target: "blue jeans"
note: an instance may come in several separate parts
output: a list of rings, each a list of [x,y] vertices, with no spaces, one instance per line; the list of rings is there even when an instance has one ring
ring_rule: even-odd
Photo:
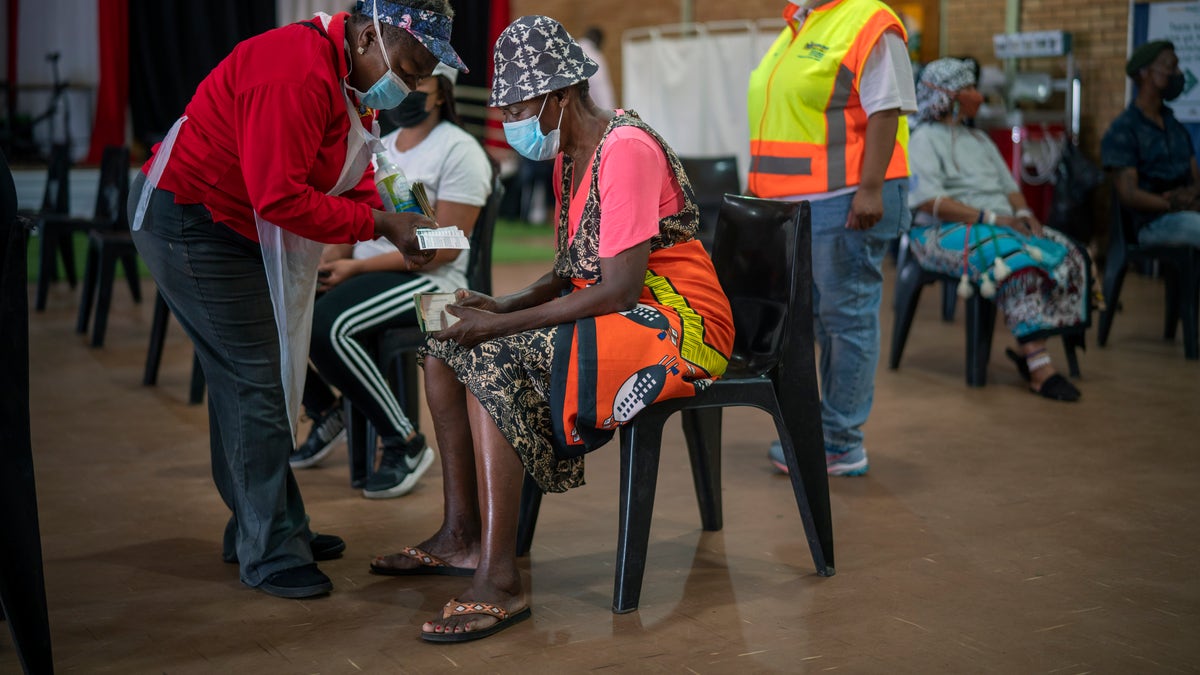
[[[1186,245],[1200,248],[1200,213],[1193,211],[1179,211],[1165,214],[1150,222],[1140,230],[1138,235],[1139,243],[1143,245]]]
[[[880,350],[879,312],[882,293],[882,262],[889,245],[909,223],[910,215],[907,205],[908,180],[886,180],[883,189],[884,216],[871,230],[863,231],[846,229],[845,225],[854,193],[811,202],[814,290],[814,325],[819,353],[819,371],[822,394],[822,419],[826,452],[840,453],[858,449],[863,445],[862,425],[866,422],[873,402],[875,372]]]
[[[279,341],[259,244],[214,221],[205,206],[175,204],[173,192],[156,190],[150,199],[142,229],[131,233],[136,246],[172,312],[193,342],[207,382],[212,475],[221,497],[233,514],[225,529],[223,557],[239,560],[241,581],[258,587],[271,573],[312,563],[308,521],[301,496],[288,462],[294,442],[285,407],[281,376]],[[146,180],[140,173],[130,192],[130,220]]]

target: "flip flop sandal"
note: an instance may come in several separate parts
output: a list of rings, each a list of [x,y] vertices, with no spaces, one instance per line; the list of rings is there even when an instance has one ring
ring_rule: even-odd
[[[483,615],[498,618],[497,622],[483,629],[458,632],[446,632],[438,633],[422,631],[421,636],[424,641],[448,643],[473,641],[490,636],[530,617],[531,609],[526,607],[512,614],[500,607],[482,602],[461,602],[452,598],[443,608],[442,618],[446,619],[455,616]]]
[[[1073,402],[1078,401],[1081,396],[1081,392],[1064,377],[1060,374],[1056,373],[1043,382],[1040,390],[1030,390],[1034,393],[1053,400],[1068,402]]]
[[[385,556],[378,557],[370,564],[370,572],[377,575],[392,576],[439,575],[447,576],[472,577],[476,569],[452,566],[435,556],[415,547],[407,547],[395,555],[402,555],[419,562],[420,566],[409,568],[397,568],[380,564]]]
[[[1024,356],[1019,354],[1010,348],[1006,348],[1005,352],[1009,359],[1013,361],[1017,368],[1020,375],[1024,381],[1029,382],[1031,379],[1030,373],[1026,359]]]

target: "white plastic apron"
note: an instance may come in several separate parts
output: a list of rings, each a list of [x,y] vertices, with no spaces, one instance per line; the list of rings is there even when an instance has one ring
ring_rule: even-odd
[[[255,210],[255,220],[278,332],[281,355],[281,375],[289,423],[294,436],[303,390],[309,349],[318,267],[324,245],[281,228],[265,220]],[[361,180],[375,150],[379,145],[378,124],[373,122],[370,132],[364,128],[354,106],[343,86],[343,94],[350,123],[346,157],[339,179],[327,195],[339,195],[355,187]],[[172,147],[180,127],[187,117],[177,120],[156,153],[131,226],[134,231],[140,229],[150,195],[157,184],[170,157]],[[327,31],[331,17],[323,12],[316,15]]]

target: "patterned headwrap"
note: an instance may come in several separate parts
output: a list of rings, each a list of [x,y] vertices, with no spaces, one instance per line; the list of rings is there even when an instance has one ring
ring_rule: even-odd
[[[430,10],[413,8],[390,0],[357,0],[355,12],[367,16],[377,18],[380,22],[404,29],[443,63],[459,71],[466,73],[468,69],[450,44],[452,21],[450,17],[444,14]],[[379,14],[375,17],[376,7]]]
[[[969,61],[953,58],[942,58],[930,63],[923,69],[916,90],[919,121],[926,122],[940,120],[951,112],[953,104],[953,94],[959,90],[975,84],[974,67]]]
[[[497,39],[494,50],[494,75],[489,107],[502,107],[538,97],[588,79],[597,72],[598,66],[582,49],[559,22],[546,16],[535,15],[521,17],[508,26]]]

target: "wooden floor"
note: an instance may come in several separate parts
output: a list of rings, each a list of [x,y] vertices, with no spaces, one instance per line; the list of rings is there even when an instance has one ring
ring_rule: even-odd
[[[701,532],[682,437],[676,427],[667,434],[640,612],[618,616],[610,613],[617,502],[615,447],[589,456],[587,486],[546,499],[527,571],[534,619],[487,640],[453,647],[421,643],[418,626],[466,585],[451,578],[392,579],[367,574],[370,556],[419,541],[434,529],[441,512],[440,473],[436,465],[412,495],[391,501],[366,501],[350,488],[344,452],[319,469],[297,472],[314,528],[346,538],[347,556],[322,565],[337,586],[331,597],[309,601],[278,600],[240,585],[236,569],[219,559],[219,539],[227,514],[209,478],[206,407],[185,404],[192,349],[174,324],[157,388],[140,386],[152,302],[135,306],[118,286],[106,347],[93,350],[73,331],[77,297],[60,283],[45,313],[31,317],[32,420],[48,597],[57,668],[62,673],[231,673],[626,672],[1109,673],[1200,672],[1200,363],[1184,361],[1181,344],[1161,341],[1162,294],[1158,282],[1130,275],[1109,348],[1091,347],[1081,358],[1083,402],[1073,405],[1048,402],[1026,393],[1001,349],[1011,341],[999,325],[987,388],[965,387],[962,323],[942,324],[933,290],[926,291],[900,371],[879,370],[875,407],[866,431],[872,469],[866,478],[831,479],[838,575],[820,579],[814,572],[787,479],[772,472],[764,456],[774,433],[767,415],[746,409],[727,413],[724,452],[725,531]],[[517,288],[544,270],[543,266],[498,268],[498,290]],[[0,673],[18,670],[7,632],[0,636]],[[893,313],[883,308],[885,346]],[[1054,342],[1051,352],[1062,365],[1061,344]]]

